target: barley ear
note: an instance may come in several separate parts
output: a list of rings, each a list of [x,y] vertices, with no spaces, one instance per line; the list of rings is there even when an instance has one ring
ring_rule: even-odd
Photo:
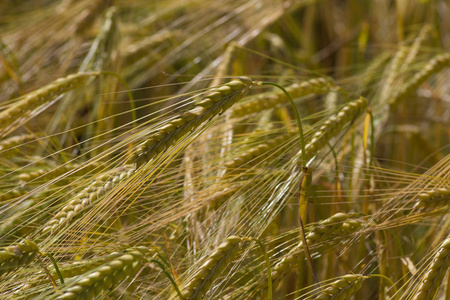
[[[140,248],[131,249],[115,259],[105,264],[99,268],[91,271],[83,275],[77,279],[76,283],[64,291],[62,295],[60,295],[55,299],[60,300],[92,299],[109,289],[115,287],[128,278],[133,277],[138,272],[145,262],[144,256],[148,251],[148,249],[144,247],[138,247]]]
[[[37,244],[29,240],[25,240],[24,242],[16,245],[12,245],[8,247],[3,251],[0,252],[0,276],[8,273],[21,267],[28,265],[32,261],[33,261],[36,255],[40,253],[39,248]]]
[[[317,297],[313,298],[316,300],[344,300],[348,299],[358,291],[361,287],[364,280],[369,277],[358,274],[348,274],[333,282],[326,288],[322,291],[320,293]]]
[[[205,122],[225,111],[247,94],[253,83],[249,78],[241,78],[232,81],[224,85],[214,89],[198,102],[194,108],[182,114],[154,132],[148,139],[139,145],[138,149],[133,152],[129,160],[136,163],[138,168],[143,165],[168,149],[172,145],[192,131],[199,127]]]
[[[420,193],[418,196],[418,198],[414,207],[426,210],[444,206],[449,204],[450,196],[450,187],[443,187]]]
[[[239,248],[239,243],[243,240],[239,237],[235,236],[230,236],[214,251],[199,269],[194,276],[184,287],[182,291],[182,299],[187,300],[195,300],[202,299],[209,289],[214,280],[234,257],[236,255]]]
[[[430,300],[434,299],[436,293],[444,277],[447,270],[450,266],[450,236],[448,236],[443,242],[435,255],[433,260],[427,270],[419,286],[412,299],[413,300]]]

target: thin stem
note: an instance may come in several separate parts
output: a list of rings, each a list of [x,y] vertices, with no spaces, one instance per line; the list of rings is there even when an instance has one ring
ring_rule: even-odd
[[[50,273],[39,256],[37,256],[37,260],[38,260],[41,266],[44,270],[44,271],[48,277],[55,289],[56,290],[58,290],[58,287],[55,280],[54,279],[51,275]]]
[[[299,131],[301,145],[302,155],[302,165],[306,163],[306,159],[305,146],[303,130],[302,122],[300,116],[300,115],[293,100],[287,91],[281,86],[275,83],[269,82],[263,82],[260,84],[265,85],[269,85],[274,86],[282,90],[288,99],[293,109],[296,119]]]
[[[302,218],[302,212],[300,212],[299,218],[301,233],[301,239],[305,253],[306,258],[313,277],[320,290],[320,286],[318,278],[316,274],[307,242],[304,228],[304,224]],[[309,193],[310,187],[311,182],[312,178],[309,172],[309,167],[303,167],[302,170],[303,176],[300,185],[300,203],[305,202],[307,203],[307,198]],[[302,199],[304,196],[306,199]]]
[[[260,240],[255,238],[242,238],[250,241],[255,241],[259,246],[263,254],[266,264],[268,281],[268,300],[272,300],[273,298],[272,278],[271,273],[271,267],[269,258],[264,246]]]
[[[394,294],[396,299],[399,300],[398,291],[393,281],[388,277],[384,275],[380,274],[372,274],[367,277],[373,278],[377,277],[386,280],[391,286],[394,290]]]
[[[301,146],[302,160],[302,165],[306,165],[306,157],[304,136],[302,123],[300,115],[293,100],[287,91],[281,86],[275,83],[269,82],[261,82],[260,85],[268,85],[276,87],[283,91],[290,103],[294,112],[295,117],[297,122],[299,133]],[[319,285],[319,282],[315,272],[310,253],[309,248],[306,241],[304,226],[301,215],[300,213],[299,219],[300,223],[301,234],[301,239],[303,242],[305,254],[314,279]],[[306,186],[306,191],[302,190],[302,186],[307,178],[309,167],[302,167],[302,171],[303,175],[301,182],[300,189],[300,195],[303,193],[307,195],[309,194],[309,186]]]
[[[64,284],[65,283],[62,275],[55,259],[51,254],[47,253],[46,252],[46,256],[49,257],[52,262],[56,272],[60,280],[61,284]]]
[[[339,169],[339,163],[338,158],[336,152],[328,140],[328,142],[327,143],[333,156],[335,163],[335,167],[336,187],[336,198],[333,197],[333,206],[332,210],[333,214],[337,212],[339,207],[340,199],[340,188]]]
[[[154,259],[150,259],[150,263],[151,262],[158,264],[159,266],[171,282],[174,287],[176,292],[178,295],[180,300],[184,300],[183,299],[181,292],[178,287],[176,283],[170,274],[166,269],[165,265],[158,260]]]

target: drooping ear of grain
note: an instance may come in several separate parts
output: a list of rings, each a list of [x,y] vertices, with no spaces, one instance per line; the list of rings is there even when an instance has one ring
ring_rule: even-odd
[[[115,287],[125,280],[133,277],[141,268],[145,262],[145,256],[149,251],[144,247],[140,247],[135,249],[131,249],[120,256],[106,263],[101,267],[82,275],[76,280],[75,284],[64,291],[63,294],[56,297],[57,300],[71,300],[84,299],[88,300],[93,299],[107,290]]]
[[[19,189],[15,189],[4,192],[0,192],[0,201],[5,201],[23,196],[25,194],[29,191],[28,190],[23,188],[17,188]]]
[[[77,176],[81,176],[91,171],[100,165],[93,163],[88,164],[82,163],[68,163],[58,167],[50,166],[33,171],[29,172],[24,172],[18,175],[19,179],[25,182],[37,181],[38,182],[50,181],[65,173],[69,173],[68,177]]]
[[[347,237],[361,229],[362,225],[366,222],[364,219],[357,218],[353,215],[340,212],[327,219],[321,221],[306,234],[306,241],[309,247],[316,249],[321,249],[325,250],[327,246],[331,246],[330,243],[335,243],[335,240],[340,240]],[[303,242],[301,242],[290,250],[289,253],[274,266],[271,274],[273,283],[279,281],[289,271],[290,271],[304,254],[302,251],[303,247]],[[267,287],[267,278],[265,278],[260,281],[260,287]]]
[[[234,257],[236,255],[239,248],[239,244],[242,239],[236,236],[230,236],[213,252],[201,267],[197,271],[194,276],[184,287],[182,291],[182,298],[186,300],[198,300],[203,299],[204,296],[208,291],[214,280]]]
[[[437,56],[427,63],[422,70],[416,73],[411,80],[408,81],[399,89],[392,95],[390,103],[391,103],[391,107],[396,107],[402,100],[413,92],[432,75],[439,72],[446,67],[450,66],[450,53],[446,53]]]
[[[64,280],[65,280],[81,275],[101,266],[123,255],[123,252],[117,252],[104,256],[87,260],[80,261],[76,261],[72,263],[68,264],[60,264],[58,265],[60,273]],[[42,274],[27,281],[27,283],[23,289],[24,292],[29,289],[40,285],[44,282],[48,282],[48,278],[46,274]],[[50,270],[50,277],[51,275],[56,282],[59,277],[56,270]]]
[[[40,252],[39,248],[36,243],[26,240],[24,242],[16,245],[12,245],[6,248],[5,251],[0,251],[0,276],[8,273],[21,267],[28,265],[36,256]]]
[[[328,286],[322,290],[318,296],[313,299],[318,300],[345,300],[349,299],[353,295],[360,289],[364,280],[368,278],[368,277],[358,274],[348,274],[333,282]]]
[[[266,142],[253,147],[240,155],[235,156],[231,161],[225,163],[225,168],[226,166],[228,172],[241,167],[242,166],[246,166],[251,160],[253,164],[258,158],[258,160],[262,158],[264,154],[268,153],[272,150],[298,133],[292,132],[288,132],[290,133],[282,134]]]
[[[443,187],[420,193],[418,196],[418,198],[414,207],[419,208],[425,210],[433,209],[438,207],[442,207],[446,205],[450,204],[450,187]]]
[[[130,161],[135,162],[138,168],[143,165],[164,151],[183,137],[200,126],[200,125],[217,115],[224,112],[236,102],[240,100],[243,96],[247,94],[253,83],[249,78],[241,78],[232,81],[224,85],[213,90],[197,103],[195,107],[189,111],[182,114],[161,128],[157,130],[144,142],[140,146],[130,157]]]
[[[340,133],[345,124],[357,118],[366,108],[368,104],[367,100],[363,98],[358,99],[350,102],[341,109],[337,114],[330,117],[319,129],[314,135],[313,137],[305,147],[306,157],[306,161],[308,161],[316,155],[317,151],[321,149],[327,145],[331,138],[335,136]]]
[[[104,195],[120,183],[124,181],[132,175],[135,171],[134,166],[126,165],[108,172],[107,172],[100,176],[94,178],[92,182],[82,192],[77,195],[54,216],[46,225],[42,231],[44,233],[54,232],[58,229],[63,228],[68,223],[81,211],[94,201]]]
[[[421,282],[412,299],[413,300],[430,300],[434,299],[438,289],[446,273],[450,266],[450,236],[448,236],[443,242],[439,248],[432,261],[425,273]]]
[[[34,140],[36,136],[32,134],[23,134],[21,135],[13,136],[1,141],[0,142],[0,156],[4,158],[8,158],[12,156],[16,152],[20,151],[20,146],[27,142]]]
[[[8,108],[0,113],[0,136],[7,134],[19,126],[17,122],[19,120],[24,119],[28,116],[32,115],[33,111],[34,111],[43,105],[55,99],[59,96],[78,87],[87,81],[90,77],[98,75],[98,73],[78,73],[67,76],[67,77],[58,79],[52,83],[45,86],[18,99]]]
[[[231,116],[234,117],[242,117],[260,112],[269,109],[274,108],[283,103],[287,103],[288,99],[282,91],[278,91],[276,92],[271,92],[248,97],[249,99],[233,108]],[[292,84],[293,85],[287,87],[286,90],[292,98],[297,98],[316,93],[324,93],[337,88],[330,80],[323,78],[315,78],[304,82]]]

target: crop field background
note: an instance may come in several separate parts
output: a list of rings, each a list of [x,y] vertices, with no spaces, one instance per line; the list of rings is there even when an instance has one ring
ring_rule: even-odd
[[[182,300],[205,299],[280,299],[449,300],[450,296],[450,2],[445,0],[334,0],[163,0],[0,0],[0,247],[0,299],[161,299]]]

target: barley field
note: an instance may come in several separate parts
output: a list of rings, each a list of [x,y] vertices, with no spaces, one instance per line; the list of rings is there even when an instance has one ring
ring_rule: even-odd
[[[450,2],[445,0],[291,0],[207,0],[1,0],[0,5],[0,291],[0,299],[119,299],[222,300],[261,299],[450,300]]]

